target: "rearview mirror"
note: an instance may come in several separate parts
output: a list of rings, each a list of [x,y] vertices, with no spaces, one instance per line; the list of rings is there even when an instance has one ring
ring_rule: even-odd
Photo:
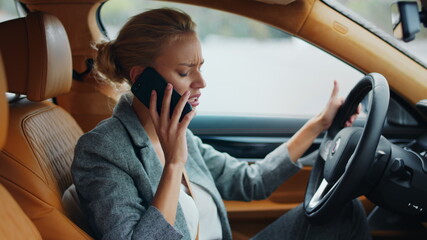
[[[418,8],[417,2],[398,2],[392,4],[391,12],[394,36],[398,39],[402,40],[406,42],[412,41],[415,37],[415,34],[420,31],[420,14]]]

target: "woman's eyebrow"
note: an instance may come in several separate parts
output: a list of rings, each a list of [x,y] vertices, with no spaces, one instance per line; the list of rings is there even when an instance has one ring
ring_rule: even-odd
[[[189,67],[193,67],[199,65],[196,63],[182,63],[178,64],[181,65]],[[202,60],[200,64],[201,65],[205,64],[204,63],[204,60]]]

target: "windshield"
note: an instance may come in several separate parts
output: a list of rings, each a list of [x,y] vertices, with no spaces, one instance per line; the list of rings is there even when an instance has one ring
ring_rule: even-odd
[[[408,43],[399,40],[395,40],[393,36],[391,14],[391,4],[398,1],[396,0],[378,0],[372,1],[350,0],[323,0],[323,2],[336,9],[344,14],[350,14],[350,17],[359,22],[362,26],[367,27],[376,34],[393,45],[399,48],[399,49],[425,66],[427,65],[427,31],[424,27],[420,27],[421,31],[416,36],[415,40]],[[369,23],[363,23],[364,20],[368,21]]]

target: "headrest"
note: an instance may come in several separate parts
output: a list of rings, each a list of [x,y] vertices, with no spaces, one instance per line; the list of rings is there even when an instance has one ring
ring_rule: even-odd
[[[52,15],[40,12],[31,12],[24,18],[20,18],[0,23],[0,32],[2,36],[0,39],[0,48],[3,56],[9,92],[27,95],[28,99],[34,101],[42,101],[66,93],[70,90],[72,81],[72,59],[70,47],[67,35],[65,30],[59,19]]]
[[[3,147],[5,142],[8,129],[7,127],[8,121],[8,105],[5,94],[6,92],[6,79],[4,71],[2,59],[1,54],[0,56],[0,149]]]

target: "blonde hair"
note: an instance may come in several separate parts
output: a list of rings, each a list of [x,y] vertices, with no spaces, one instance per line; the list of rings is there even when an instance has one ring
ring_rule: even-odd
[[[95,70],[100,77],[119,85],[126,82],[131,85],[129,74],[131,68],[138,65],[146,67],[151,66],[156,58],[160,55],[164,46],[171,41],[178,39],[179,37],[189,33],[195,33],[196,24],[191,19],[189,15],[179,10],[168,8],[161,8],[147,11],[132,17],[121,29],[116,40],[106,42],[102,42],[95,45],[98,52],[95,62]]]

